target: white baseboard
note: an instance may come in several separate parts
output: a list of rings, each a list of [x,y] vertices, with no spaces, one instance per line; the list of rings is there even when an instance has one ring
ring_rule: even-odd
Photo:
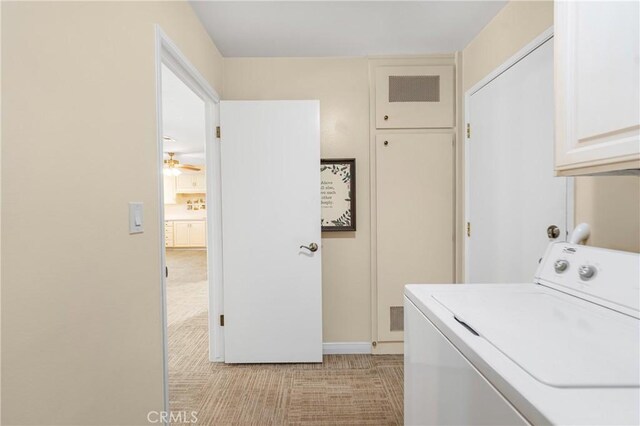
[[[371,354],[371,342],[323,342],[323,354],[327,355],[332,354]]]

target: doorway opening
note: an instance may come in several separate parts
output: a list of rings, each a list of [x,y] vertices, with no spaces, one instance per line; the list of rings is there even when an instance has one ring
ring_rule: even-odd
[[[183,380],[194,368],[194,359],[199,365],[209,363],[208,298],[206,216],[208,202],[205,174],[205,103],[174,73],[163,63],[161,73],[162,93],[164,218],[166,273],[166,310],[169,380],[169,408],[175,410],[184,385]]]
[[[160,28],[156,25],[156,77],[159,192],[159,207],[161,244],[163,328],[164,384],[165,411],[178,407],[181,386],[180,379],[186,377],[185,372],[194,370],[193,360],[197,359],[199,364],[224,361],[224,344],[221,325],[218,320],[222,312],[222,266],[220,148],[216,140],[216,128],[218,124],[218,95]]]

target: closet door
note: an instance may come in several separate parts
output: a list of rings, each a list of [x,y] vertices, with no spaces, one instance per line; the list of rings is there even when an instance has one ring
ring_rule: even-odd
[[[453,255],[454,183],[453,167],[454,163],[453,137],[451,133],[380,134],[376,137],[377,253],[377,295],[378,341],[403,341],[403,297],[404,285],[412,283],[453,283],[454,277]]]
[[[572,198],[567,189],[574,183],[564,178],[554,176],[554,110],[553,55],[554,41],[550,39],[538,47],[469,97],[467,105],[470,133],[466,149],[466,210],[470,228],[466,240],[466,283],[501,283],[530,282],[550,241],[566,239],[570,227]],[[557,227],[556,237],[548,235],[548,227]]]
[[[454,68],[450,64],[441,66],[381,66],[376,69],[376,127],[384,129],[395,128],[451,128],[454,124]]]

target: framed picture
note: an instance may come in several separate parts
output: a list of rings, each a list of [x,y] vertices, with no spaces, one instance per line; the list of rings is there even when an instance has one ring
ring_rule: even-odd
[[[322,231],[356,231],[356,189],[355,185],[356,179],[355,159],[322,159],[320,167],[321,173],[321,221]]]

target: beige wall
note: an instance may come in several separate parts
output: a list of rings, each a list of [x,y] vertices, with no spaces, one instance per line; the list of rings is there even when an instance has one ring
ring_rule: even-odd
[[[640,177],[634,176],[600,176],[596,177],[576,177],[575,216],[576,223],[586,222],[591,225],[592,232],[587,244],[596,246],[628,251],[640,252]]]
[[[365,58],[350,59],[312,58],[247,58],[243,59],[225,59],[225,99],[231,100],[292,99],[319,99],[321,107],[321,149],[323,158],[356,157],[357,219],[357,232],[345,232],[323,233],[323,337],[325,342],[354,341],[370,341],[371,328],[370,269],[369,160],[369,111],[368,64]]]
[[[553,1],[510,1],[468,45],[463,51],[463,88],[465,92],[489,73],[516,53],[523,47],[541,33],[553,25]]]
[[[222,90],[222,59],[187,2],[81,2],[3,3],[2,20],[2,231],[2,409],[2,424],[145,424],[147,411],[163,409],[162,383],[163,379],[158,204],[158,192],[154,39],[154,23],[158,23],[216,89]],[[128,201],[144,201],[145,234],[128,235]]]
[[[576,177],[575,204],[575,223],[586,222],[592,226],[592,235],[587,244],[608,248],[640,252],[640,178],[633,176],[601,176],[597,177]],[[553,25],[553,3],[549,1],[510,1],[463,51],[463,86],[466,91],[545,30]]]

